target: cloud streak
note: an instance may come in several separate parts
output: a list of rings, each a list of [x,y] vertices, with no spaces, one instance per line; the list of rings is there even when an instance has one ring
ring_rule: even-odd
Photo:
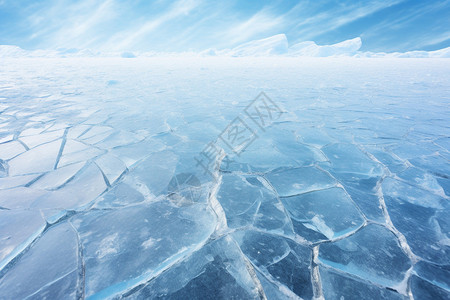
[[[136,45],[136,43],[148,36],[154,31],[166,23],[178,18],[184,16],[188,15],[192,10],[199,6],[201,2],[196,0],[179,0],[172,5],[169,10],[158,16],[150,20],[145,22],[130,30],[122,31],[116,34],[107,44],[110,49],[122,49],[131,48]]]
[[[163,0],[152,1],[136,0],[125,1],[117,0],[82,0],[75,2],[67,0],[13,1],[0,0],[0,44],[15,44],[27,49],[82,48],[117,51],[133,50],[148,51],[173,51],[200,50],[208,48],[230,48],[239,44],[285,32],[290,41],[295,42],[314,40],[328,44],[358,36],[362,36],[364,50],[396,50],[400,51],[446,43],[450,24],[446,17],[450,12],[450,1],[382,0],[314,1],[283,1],[279,0],[243,1],[233,0],[215,3],[207,0],[179,0],[175,1]]]

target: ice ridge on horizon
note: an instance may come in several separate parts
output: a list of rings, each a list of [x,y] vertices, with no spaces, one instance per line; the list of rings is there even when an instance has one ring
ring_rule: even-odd
[[[67,49],[63,48],[55,50],[26,50],[14,45],[0,45],[0,57],[8,58],[33,57],[121,57],[125,58],[146,57],[174,56],[189,57],[195,56],[208,57],[212,56],[227,57],[265,57],[278,56],[301,57],[340,57],[344,56],[357,57],[375,57],[379,58],[386,57],[435,58],[446,58],[450,57],[450,47],[433,51],[418,51],[396,52],[390,53],[380,52],[360,51],[362,44],[362,39],[358,37],[334,44],[330,45],[318,45],[312,41],[305,41],[290,45],[285,34],[278,34],[267,38],[251,41],[237,46],[231,49],[208,49],[197,52],[166,53],[162,52],[128,51],[117,52],[107,51],[97,51],[89,49]]]

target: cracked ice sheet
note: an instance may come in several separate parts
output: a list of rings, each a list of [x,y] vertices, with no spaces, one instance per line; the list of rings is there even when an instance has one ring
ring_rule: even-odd
[[[281,228],[286,227],[285,221],[287,224],[286,216],[281,216],[274,212],[279,212],[275,207],[279,204],[277,200],[276,195],[264,186],[265,181],[260,177],[229,175],[225,174],[222,178],[222,182],[216,198],[220,203],[225,213],[228,227],[232,228],[236,228],[248,226],[254,223],[257,226],[264,228],[264,223],[268,221],[272,223],[276,223],[281,222]],[[270,216],[271,220],[267,220],[267,215],[260,213],[260,208],[268,205],[272,205],[272,212]]]
[[[197,58],[187,59],[170,58],[3,60],[0,79],[4,88],[0,89],[0,219],[2,265],[0,272],[0,297],[15,298],[79,298],[102,295],[142,298],[155,295],[168,298],[225,297],[281,299],[301,297],[350,298],[354,297],[400,299],[411,293],[415,299],[448,298],[449,208],[449,106],[449,60],[409,60],[252,58],[240,59]],[[227,166],[222,164],[222,180],[214,181],[197,166],[194,157],[237,116],[243,117],[243,110],[261,90],[287,111],[282,120],[258,132],[258,139]],[[43,273],[45,263],[44,250],[53,254],[51,271]]]
[[[287,290],[304,299],[309,299],[313,296],[310,269],[311,255],[311,251],[308,247],[297,245],[290,240],[267,234],[251,231],[237,232],[233,235],[244,253],[261,273],[261,276],[270,282],[275,283],[280,291]]]
[[[320,246],[319,255],[319,261],[325,265],[342,271],[384,286],[394,287],[402,282],[407,270],[410,268],[411,264],[408,257],[403,251],[394,234],[382,226],[372,224],[363,228],[350,237],[331,243],[324,244]]]
[[[246,258],[235,241],[230,236],[226,236],[217,240],[207,244],[201,249],[191,255],[185,260],[177,264],[157,278],[143,287],[138,287],[134,292],[123,295],[125,299],[152,299],[156,298],[175,299],[260,299],[264,296],[264,292],[252,266],[248,262]]]
[[[36,173],[41,173],[52,170],[56,164],[56,160],[61,146],[61,142],[60,140],[52,142],[36,147],[14,158],[9,161],[9,173],[12,175],[22,175]]]
[[[170,201],[163,201],[152,204],[130,207],[112,211],[94,211],[85,215],[75,217],[73,221],[75,227],[79,233],[85,256],[86,279],[86,297],[110,297],[116,293],[123,292],[137,284],[147,281],[158,275],[173,264],[199,247],[206,241],[214,228],[214,217],[211,210],[207,206],[200,204],[179,208],[172,206]]]
[[[63,223],[50,229],[37,240],[33,247],[17,260],[15,264],[8,269],[6,274],[2,274],[0,281],[0,293],[2,297],[12,299],[39,298],[52,297],[63,297],[74,298],[77,293],[79,261],[78,252],[78,245],[76,235],[72,227],[68,223]]]
[[[0,214],[0,266],[3,268],[12,259],[29,245],[45,228],[46,224],[40,213],[36,211],[16,210],[1,210]]]
[[[299,236],[304,236],[308,235],[308,239],[312,239],[316,241],[321,238],[329,239],[333,239],[355,230],[363,224],[364,219],[343,189],[339,188],[330,188],[325,190],[315,191],[296,196],[281,199],[288,212],[292,216],[294,228]],[[310,233],[311,230],[316,233]]]

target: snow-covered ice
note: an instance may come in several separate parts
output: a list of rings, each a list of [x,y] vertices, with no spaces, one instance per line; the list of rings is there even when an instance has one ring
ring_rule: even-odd
[[[103,55],[90,52],[48,53],[26,51],[16,47],[0,46],[0,299],[150,299],[448,299],[450,295],[450,148],[450,60],[430,57],[446,54],[445,49],[438,53],[378,54],[360,52],[360,38],[321,47],[312,42],[290,45],[283,34],[229,49],[182,57],[148,57],[141,53],[120,53],[114,57],[74,57]],[[262,127],[245,113],[262,90],[271,100],[275,118]],[[233,148],[228,124],[243,121],[252,135],[242,153]],[[197,158],[211,159],[205,170]],[[421,55],[428,59],[393,57]],[[356,56],[314,58],[310,56]]]

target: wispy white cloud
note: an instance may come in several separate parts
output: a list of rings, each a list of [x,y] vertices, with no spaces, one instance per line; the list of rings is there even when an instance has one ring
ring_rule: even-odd
[[[74,3],[67,1],[54,1],[52,5],[43,7],[33,14],[29,16],[27,20],[32,27],[39,28],[30,37],[31,40],[35,39],[51,45],[54,47],[72,47],[76,45],[78,47],[89,47],[97,38],[95,28],[100,26],[106,22],[112,20],[116,17],[118,12],[115,0],[105,0],[101,1],[95,0],[84,0]]]
[[[419,6],[407,11],[403,11],[401,15],[397,16],[394,18],[388,19],[381,21],[374,27],[369,30],[366,35],[374,34],[375,33],[385,32],[388,30],[396,29],[407,26],[413,22],[417,18],[432,11],[437,10],[442,7],[443,2],[436,2],[431,4],[431,6],[429,2],[424,2]]]
[[[345,25],[372,14],[378,11],[400,3],[406,0],[392,0],[390,1],[374,1],[368,2],[363,5],[359,3],[351,3],[343,4],[339,7],[314,14],[305,14],[304,18],[300,17],[301,20],[293,27],[302,40],[313,39],[317,36],[337,29]]]
[[[439,44],[448,40],[450,40],[450,31],[445,31],[431,38],[428,36],[424,37],[419,41],[418,42],[416,46],[417,48],[421,48],[435,45]]]
[[[0,33],[0,43],[9,43],[16,40],[20,46],[31,48],[89,48],[101,50],[182,51],[190,49],[200,50],[208,48],[230,48],[251,40],[265,38],[276,34],[285,33],[291,43],[308,40],[312,40],[331,43],[358,35],[362,35],[364,44],[368,39],[384,47],[389,42],[393,48],[397,44],[408,49],[436,44],[446,40],[448,20],[429,26],[428,37],[420,32],[420,25],[427,26],[424,22],[423,15],[443,15],[450,10],[450,0],[430,1],[419,2],[411,0],[377,0],[317,1],[299,0],[297,4],[282,1],[246,2],[235,0],[215,2],[203,0],[127,0],[42,0],[37,2],[30,0],[24,0],[23,5],[7,1],[0,8]],[[362,19],[398,4],[405,13],[386,16],[377,13],[378,21],[366,24]],[[8,9],[21,10],[17,15],[17,20],[2,21],[2,12],[7,15]],[[410,32],[414,39],[404,34],[394,34],[409,26],[415,26]],[[346,27],[359,19],[365,28]]]
[[[154,31],[164,24],[177,18],[188,15],[191,11],[200,5],[202,1],[196,0],[179,0],[169,7],[169,10],[147,21],[132,28],[129,28],[114,35],[105,45],[110,49],[125,49],[133,46],[142,39],[147,37]]]
[[[447,27],[450,23],[448,21],[432,20],[433,21],[438,21],[439,26],[434,26],[423,31],[422,30],[427,24],[423,24],[423,20],[419,20],[425,15],[432,15],[444,11],[450,7],[450,0],[433,2],[425,1],[416,5],[412,8],[407,8],[393,18],[386,19],[379,22],[373,27],[366,29],[364,36],[365,39],[377,39],[386,45],[392,44],[392,40],[395,36],[394,32],[410,32],[414,38],[399,41],[394,45],[390,46],[386,51],[394,49],[414,50],[429,46],[435,45],[450,39],[450,34]],[[416,24],[422,24],[419,28]]]
[[[248,19],[233,25],[228,29],[224,32],[219,33],[229,44],[233,45],[237,43],[245,42],[252,38],[257,37],[258,35],[266,33],[272,31],[277,28],[282,28],[280,26],[283,22],[283,17],[277,17],[269,13],[266,9],[262,9]]]

